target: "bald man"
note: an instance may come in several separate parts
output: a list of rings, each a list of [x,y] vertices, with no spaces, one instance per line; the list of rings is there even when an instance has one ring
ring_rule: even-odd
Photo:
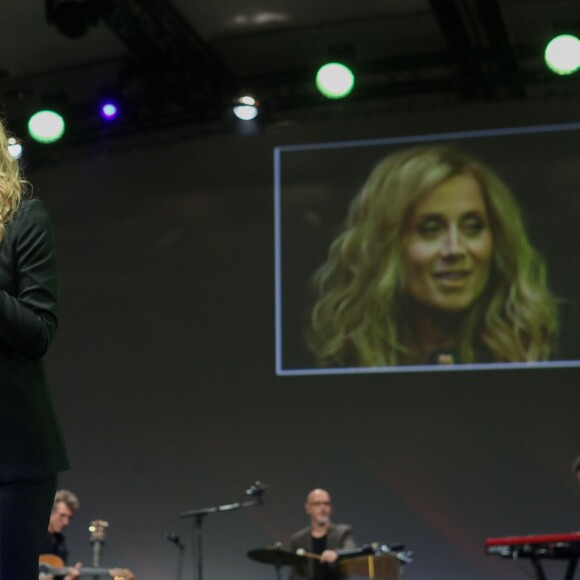
[[[310,525],[294,534],[290,540],[290,549],[294,552],[299,550],[320,555],[320,560],[312,558],[303,566],[294,567],[291,574],[291,580],[342,580],[346,578],[340,571],[337,564],[338,554],[336,550],[343,548],[348,549],[356,548],[352,527],[346,524],[335,524],[331,522],[332,507],[330,494],[325,489],[314,489],[307,496],[305,507],[306,513],[310,520]]]

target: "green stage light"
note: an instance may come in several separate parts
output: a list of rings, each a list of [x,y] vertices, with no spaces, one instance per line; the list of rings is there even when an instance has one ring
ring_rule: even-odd
[[[28,131],[31,137],[36,141],[40,143],[47,144],[53,143],[59,140],[65,132],[65,123],[63,117],[59,114],[50,110],[44,110],[36,113],[31,116],[28,123]]]
[[[352,90],[354,86],[355,78],[351,70],[346,66],[337,62],[324,64],[318,71],[316,77],[316,85],[321,94],[330,99],[338,99],[346,97]]]
[[[568,34],[562,34],[552,39],[545,48],[545,60],[548,67],[554,72],[561,75],[567,75],[573,73],[580,68],[580,40],[575,36]]]

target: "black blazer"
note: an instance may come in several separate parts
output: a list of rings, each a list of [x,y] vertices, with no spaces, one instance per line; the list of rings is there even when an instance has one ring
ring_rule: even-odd
[[[352,527],[347,524],[331,524],[327,534],[326,548],[332,550],[343,548],[351,549],[357,547]],[[292,535],[290,539],[290,551],[294,553],[301,548],[308,552],[312,551],[312,544],[311,527],[306,527]],[[304,566],[293,566],[290,576],[291,580],[301,580],[313,578],[313,560],[309,560]],[[345,579],[348,577],[340,573],[337,565],[332,565],[331,567],[334,571],[335,578]]]
[[[59,424],[57,420],[43,370],[42,359],[55,333],[57,325],[57,270],[51,224],[45,206],[37,199],[23,201],[13,218],[6,226],[6,231],[0,242],[0,484],[52,474],[67,468],[68,462]]]

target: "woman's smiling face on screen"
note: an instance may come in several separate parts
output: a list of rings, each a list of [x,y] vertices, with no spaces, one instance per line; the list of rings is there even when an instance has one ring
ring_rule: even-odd
[[[486,204],[479,185],[473,177],[467,174],[461,174],[450,178],[423,197],[412,207],[405,226],[403,238],[403,260],[406,279],[406,292],[416,302],[432,310],[452,312],[459,312],[469,308],[485,289],[489,276],[493,251],[493,240]]]

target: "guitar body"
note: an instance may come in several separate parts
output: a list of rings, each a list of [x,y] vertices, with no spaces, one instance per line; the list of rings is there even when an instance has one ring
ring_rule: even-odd
[[[54,576],[66,576],[71,568],[66,566],[61,558],[55,555],[47,554],[42,554],[39,559],[39,580],[54,580]],[[111,569],[107,568],[90,568],[82,567],[80,570],[80,576],[106,576],[115,580],[134,580],[135,578],[131,570],[115,568]]]
[[[68,571],[64,574],[57,571],[68,570],[67,569],[63,561],[60,557],[50,554],[42,554],[39,559],[39,580],[53,580],[55,575],[65,575]],[[54,572],[55,569],[57,572]]]

